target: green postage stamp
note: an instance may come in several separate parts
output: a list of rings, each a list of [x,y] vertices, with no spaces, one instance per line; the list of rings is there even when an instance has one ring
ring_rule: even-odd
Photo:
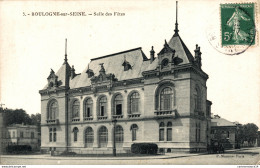
[[[221,38],[222,46],[235,45],[243,45],[250,46],[255,44],[255,4],[253,3],[238,3],[234,4],[222,4],[220,5],[221,27]]]

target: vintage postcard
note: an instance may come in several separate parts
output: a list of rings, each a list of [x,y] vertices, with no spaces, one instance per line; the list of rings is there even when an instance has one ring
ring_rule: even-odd
[[[245,165],[253,167],[260,163],[260,153],[259,73],[260,69],[259,24],[259,1],[253,0],[211,1],[157,0],[137,1],[133,0],[123,1],[0,1],[0,74],[0,164],[6,168],[10,165],[24,167],[32,165],[172,165],[231,165],[235,167]]]

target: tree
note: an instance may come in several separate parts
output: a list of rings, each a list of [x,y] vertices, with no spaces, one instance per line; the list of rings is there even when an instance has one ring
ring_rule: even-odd
[[[14,109],[16,110],[8,109],[7,108],[3,110],[4,125],[6,126],[14,124],[22,124],[22,123],[30,125],[32,121],[29,115],[22,109]]]
[[[236,141],[241,144],[243,144],[246,140],[250,145],[254,144],[257,138],[258,127],[253,123],[249,123],[238,127],[237,132]]]
[[[41,118],[41,114],[39,113],[35,113],[37,114],[31,114],[32,124],[32,125],[36,125],[37,127],[38,132],[42,131],[40,130],[41,128],[40,129]]]
[[[256,143],[255,142],[258,136],[258,127],[253,123],[249,123],[244,125],[243,126],[243,132],[245,141],[246,141],[250,144]]]
[[[42,114],[36,113],[38,114],[31,114],[31,116],[28,114],[27,114],[25,110],[21,109],[14,109],[16,110],[5,108],[7,109],[0,109],[0,113],[1,112],[3,113],[4,125],[7,126],[14,124],[18,124],[33,125],[37,125],[35,126],[40,127],[41,115]],[[37,130],[39,131],[40,128]]]
[[[244,140],[245,142],[244,131],[244,127],[241,125],[237,126],[236,143],[237,142],[239,144],[243,144]]]

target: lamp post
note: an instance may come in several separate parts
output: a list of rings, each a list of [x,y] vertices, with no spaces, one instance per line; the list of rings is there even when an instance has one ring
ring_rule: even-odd
[[[118,121],[114,118],[113,120],[112,118],[113,128],[113,156],[116,156],[116,142],[115,135],[116,131],[115,133],[116,129],[115,131],[116,127],[116,122]]]

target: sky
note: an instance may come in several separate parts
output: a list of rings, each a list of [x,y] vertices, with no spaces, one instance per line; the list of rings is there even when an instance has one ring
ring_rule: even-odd
[[[0,94],[0,101],[6,108],[21,108],[30,114],[40,113],[40,96],[39,91],[47,84],[47,80],[51,67],[56,73],[64,61],[65,43],[65,38],[68,38],[68,60],[70,65],[74,65],[77,73],[81,73],[87,66],[91,58],[102,56],[134,48],[141,47],[148,58],[151,45],[157,54],[163,48],[164,40],[169,41],[174,32],[175,16],[175,1],[156,1],[152,0],[140,1],[127,1],[22,1],[0,2]],[[213,31],[218,37],[220,33],[220,3],[226,3],[226,1],[178,1],[178,12],[179,34],[191,53],[194,54],[195,45],[200,44],[202,55],[202,68],[209,76],[207,83],[207,99],[212,101],[212,112],[231,121],[237,121],[243,124],[248,123],[256,123],[260,129],[259,96],[259,78],[260,48],[258,44],[259,34],[257,34],[257,44],[248,48],[244,53],[232,56],[219,52],[209,41],[208,31]],[[32,12],[85,12],[88,16],[32,16]],[[114,12],[124,13],[124,16],[114,16]],[[104,16],[94,16],[95,13],[103,12]],[[107,12],[113,16],[105,16]],[[257,18],[259,18],[259,10],[258,11]]]

